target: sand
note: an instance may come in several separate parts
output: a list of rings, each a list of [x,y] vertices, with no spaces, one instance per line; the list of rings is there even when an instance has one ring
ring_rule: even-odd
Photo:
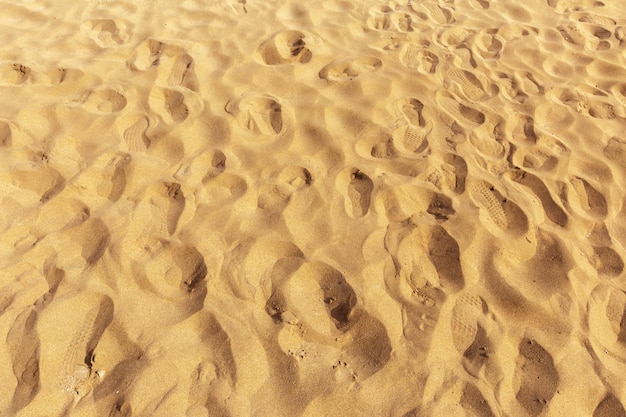
[[[0,1],[0,338],[0,416],[259,416],[328,416],[617,417],[626,415],[626,6],[621,0],[438,0],[360,1],[356,0]]]

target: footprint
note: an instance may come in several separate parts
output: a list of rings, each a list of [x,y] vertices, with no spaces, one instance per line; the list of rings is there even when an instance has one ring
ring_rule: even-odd
[[[452,199],[442,194],[435,193],[431,201],[426,210],[427,213],[433,215],[437,221],[445,221],[449,219],[453,215],[457,213],[452,206]]]
[[[137,265],[142,271],[139,275],[139,285],[145,290],[154,294],[170,304],[172,303],[181,309],[172,314],[178,319],[183,316],[187,317],[201,309],[207,292],[206,285],[206,278],[208,271],[203,255],[194,247],[187,244],[170,241],[160,243],[148,249],[148,257],[142,265]]]
[[[454,22],[452,14],[448,9],[440,7],[435,0],[426,0],[418,4],[424,10],[425,10],[429,18],[435,23],[439,25],[445,25]]]
[[[489,362],[490,357],[495,351],[495,347],[487,336],[487,325],[486,318],[489,311],[486,302],[478,295],[467,293],[458,297],[452,310],[451,329],[453,343],[458,352],[462,354],[462,364],[467,373],[476,378],[480,378],[482,368],[487,367],[487,377],[494,386],[501,381],[502,375],[496,364]]]
[[[466,383],[460,401],[461,406],[465,409],[469,411],[470,415],[478,417],[496,417],[490,406],[488,401],[484,397],[479,389],[472,383]],[[486,2],[484,0],[480,0]]]
[[[608,393],[595,409],[592,417],[621,417],[626,415],[626,411],[624,407],[616,396],[610,393]]]
[[[89,111],[98,114],[104,114],[118,112],[125,108],[127,104],[127,99],[121,92],[114,89],[106,88],[99,89],[85,91],[76,101],[84,106],[84,108]]]
[[[580,209],[585,213],[599,220],[606,218],[608,212],[608,208],[606,200],[602,193],[592,186],[589,182],[582,178],[577,176],[570,176],[569,182],[574,191],[574,194],[577,198],[573,202],[571,198],[569,203],[575,202]]]
[[[538,96],[544,94],[545,88],[537,81],[532,73],[524,71],[515,71],[515,77],[522,91],[529,96]]]
[[[626,169],[623,163],[626,159],[626,140],[617,137],[613,137],[608,140],[607,146],[603,150],[603,155],[609,160],[613,163],[613,167],[617,169],[622,176],[626,176]]]
[[[496,78],[499,82],[499,90],[505,98],[513,102],[522,104],[528,99],[528,95],[524,92],[515,77],[509,74],[505,73],[498,73]]]
[[[254,93],[247,93],[234,100],[229,101],[225,107],[226,112],[233,116],[239,125],[239,126],[262,140],[272,140],[284,130],[282,104],[273,96]]]
[[[193,184],[205,186],[210,181],[221,175],[225,171],[227,158],[225,154],[219,149],[203,152],[196,157],[190,160],[185,162],[178,168],[174,174],[174,179],[178,181],[184,182],[190,185]]]
[[[390,224],[385,239],[385,247],[393,258],[395,274],[400,280],[407,283],[412,290],[418,289],[428,285],[434,288],[441,288],[447,295],[456,292],[464,287],[464,278],[460,262],[460,250],[457,242],[441,225],[417,224],[408,221],[400,224]]]
[[[178,222],[185,206],[185,198],[179,183],[175,182],[159,182],[150,186],[141,200],[138,206],[136,213],[135,221],[140,224],[139,230],[143,230],[142,234],[148,236],[154,236],[160,238],[166,238],[174,234],[178,226]]]
[[[368,14],[367,25],[370,29],[384,31],[390,30],[391,25],[389,15],[395,11],[392,8],[386,5],[378,5],[368,8]]]
[[[363,380],[373,375],[382,369],[388,363],[391,358],[392,346],[385,325],[375,318],[365,312],[361,311],[353,317],[353,323],[348,330],[350,339],[349,344],[343,348],[343,352],[340,358],[341,361],[348,364],[354,372],[356,378]]]
[[[574,23],[569,23],[556,27],[566,41],[577,46],[583,46],[588,49],[594,51],[601,51],[610,49],[611,45],[606,39],[610,38],[613,33],[599,26],[593,25],[587,25],[583,27]]]
[[[104,254],[108,247],[110,242],[110,232],[107,226],[101,219],[90,217],[77,225],[69,228],[63,231],[63,236],[70,245],[67,245],[65,256],[71,256],[72,252],[70,248],[75,247],[77,251],[80,250],[80,257],[85,261],[88,266],[95,264]]]
[[[415,231],[416,225],[410,225],[405,221],[389,224],[384,239],[385,248],[390,256],[384,271],[386,289],[392,297],[400,303],[402,308],[402,333],[415,355],[424,356],[430,351],[433,334],[440,317],[440,310],[446,299],[446,292],[453,290],[455,285],[462,285],[462,280],[451,285],[443,284],[439,286],[438,279],[432,279],[438,275],[437,269],[428,256],[429,245],[424,240],[428,238]],[[429,226],[423,225],[423,234],[430,233]],[[454,254],[448,258],[455,265]]]
[[[334,268],[322,262],[293,259],[290,266],[285,270],[284,277],[273,282],[273,292],[266,305],[266,312],[276,323],[295,325],[301,330],[298,334],[292,335],[291,339],[301,339],[302,344],[322,347],[336,345],[340,350],[338,359],[350,368],[354,377],[361,380],[369,377],[383,368],[391,358],[391,344],[384,325],[366,312],[357,308],[357,297],[352,287],[341,273]],[[292,340],[288,345],[295,346],[297,341]]]
[[[6,343],[11,356],[12,366],[13,373],[17,381],[17,385],[14,390],[11,402],[11,414],[16,413],[30,403],[40,390],[40,340],[36,328],[38,315],[35,308],[29,308],[18,315],[7,334]]]
[[[548,189],[540,178],[532,174],[520,169],[507,172],[507,177],[516,183],[523,185],[532,191],[541,203],[547,217],[553,222],[561,227],[565,227],[568,221],[568,217],[563,209],[555,203]]]
[[[595,100],[597,101],[590,101],[588,104],[587,111],[588,115],[594,118],[604,120],[610,120],[614,119],[618,116],[615,108],[612,104]]]
[[[199,84],[194,69],[195,63],[192,57],[181,48],[168,47],[164,50],[159,59],[157,83],[163,86],[170,87],[183,87],[196,92],[199,90]]]
[[[120,45],[128,41],[129,37],[124,28],[119,27],[120,22],[110,19],[98,19],[94,20],[90,20],[81,25],[81,28],[84,34],[90,38],[98,45],[103,48],[107,48]]]
[[[548,6],[552,7],[559,13],[567,14],[597,7],[605,6],[603,2],[596,0],[547,0]]]
[[[428,249],[428,256],[435,268],[439,277],[442,289],[448,294],[458,291],[464,287],[464,278],[460,261],[460,250],[457,242],[442,226],[431,226],[426,230],[422,231],[422,235]]]
[[[473,129],[481,125],[485,122],[485,114],[469,106],[464,105],[450,94],[448,92],[439,90],[436,94],[436,100],[439,107],[462,126],[468,129]]]
[[[515,157],[521,154],[522,160],[519,164],[525,168],[537,171],[538,172],[546,172],[553,171],[559,163],[559,159],[548,151],[539,147],[534,147],[524,152],[516,152]]]
[[[600,285],[592,291],[587,304],[589,336],[590,347],[603,364],[616,372],[624,370],[626,361],[626,292],[607,285]]]
[[[486,10],[490,8],[490,4],[489,1],[485,0],[469,0],[470,5],[476,9],[479,10]]]
[[[496,268],[501,276],[516,288],[527,299],[539,303],[545,302],[571,289],[571,283],[568,273],[573,267],[573,261],[563,242],[554,235],[538,227],[533,241],[528,243],[535,246],[534,253],[530,250],[527,255],[520,254],[516,256],[524,256],[525,260],[518,259],[514,256],[503,256],[497,261]]]
[[[180,184],[172,182],[167,182],[163,184],[165,188],[164,190],[165,194],[167,210],[164,221],[168,235],[173,235],[177,227],[181,215],[185,206],[185,198]]]
[[[147,137],[146,132],[149,126],[149,121],[148,116],[142,115],[137,117],[136,116],[136,121],[124,131],[123,136],[128,150],[132,152],[145,152],[150,146],[150,139]]]
[[[419,99],[415,98],[406,98],[398,101],[396,105],[397,109],[398,117],[403,119],[409,125],[422,128],[426,127],[426,121],[424,118],[423,113],[424,105]]]
[[[276,33],[270,39],[263,42],[257,49],[257,54],[261,62],[267,65],[277,65],[297,63],[308,63],[312,57],[311,51],[306,47],[305,36],[302,32],[294,30],[289,30]]]
[[[240,198],[246,193],[248,186],[245,180],[238,176],[227,172],[221,174],[206,181],[202,194],[201,192],[198,200],[210,207],[225,207],[233,203]]]
[[[34,166],[33,169],[19,169],[10,171],[13,184],[22,189],[34,192],[38,197],[40,202],[46,202],[63,190],[66,182],[65,178],[56,170],[50,167],[42,167]]]
[[[480,101],[489,97],[486,92],[480,80],[472,73],[452,66],[447,72],[447,78],[460,87],[462,93],[467,100],[472,101]]]
[[[427,47],[420,46],[415,44],[408,43],[404,45],[400,55],[401,63],[409,69],[416,70],[425,74],[435,74],[439,61],[439,57]]]
[[[150,92],[149,101],[150,107],[156,111],[167,124],[177,124],[186,120],[189,115],[190,109],[186,101],[186,97],[180,90],[156,88]]]
[[[571,152],[563,143],[549,136],[539,136],[536,145],[528,148],[527,152],[520,154],[524,156],[520,164],[525,168],[537,171],[538,173],[554,171],[559,165],[563,165],[567,163],[568,157]]]
[[[498,35],[498,29],[485,29],[477,34],[474,39],[473,46],[477,49],[473,52],[484,60],[487,61],[499,59],[504,46],[504,39]]]
[[[335,337],[348,329],[352,319],[352,313],[357,301],[356,294],[352,287],[341,273],[334,268],[320,261],[307,261],[297,258],[286,264],[285,277],[273,283],[273,293],[266,303],[266,313],[276,321],[294,324],[300,323],[313,334],[320,336],[322,340]]]
[[[83,72],[77,69],[69,68],[55,68],[35,72],[31,72],[30,79],[33,84],[40,85],[56,85],[64,83],[71,83],[79,80],[84,74]]]
[[[324,67],[319,73],[319,77],[330,82],[343,82],[361,78],[379,71],[382,66],[382,62],[380,59],[370,56],[364,56],[362,57],[352,58],[333,61]]]
[[[579,12],[573,13],[568,17],[573,20],[580,22],[593,24],[605,26],[614,26],[618,23],[615,20],[609,17],[587,12]]]
[[[537,142],[537,135],[534,126],[534,119],[527,115],[519,113],[512,113],[506,120],[505,130],[506,134],[514,143],[521,144],[531,144]]]
[[[146,71],[159,65],[161,56],[168,46],[168,45],[154,39],[147,39],[140,44],[136,49],[130,67],[141,71]]]
[[[365,216],[369,211],[371,200],[371,196],[374,186],[373,182],[368,175],[356,168],[347,168],[337,176],[336,185],[340,192],[344,197],[344,206],[347,214],[354,218],[360,218]]]
[[[614,97],[622,106],[626,106],[626,83],[616,83],[612,85],[610,89]],[[626,34],[625,36],[625,42],[626,40]]]
[[[480,296],[469,294],[462,294],[456,301],[452,311],[451,329],[453,342],[454,346],[459,353],[464,353],[475,341],[478,331],[478,325],[480,317],[487,313],[487,306],[485,302]]]
[[[501,160],[507,156],[509,148],[509,143],[505,140],[499,140],[499,135],[493,135],[492,133],[481,131],[472,131],[469,136],[469,141],[478,153],[489,160],[496,161]]]
[[[381,159],[394,159],[397,155],[397,151],[394,145],[393,135],[392,135],[385,129],[374,126],[370,127],[368,126],[361,131],[358,135],[356,144],[354,146],[358,155],[365,159],[371,160],[372,158]]]
[[[519,345],[519,355],[514,375],[514,379],[518,382],[519,388],[516,394],[516,399],[527,412],[531,416],[537,416],[541,414],[555,394],[559,383],[559,376],[554,364],[553,358],[540,344],[533,340],[529,339],[523,339]]]
[[[291,194],[291,188],[283,184],[265,184],[259,188],[259,194],[257,202],[257,207],[266,210],[277,212],[281,212],[288,204]]]
[[[566,41],[575,45],[580,46],[584,46],[586,43],[586,37],[581,31],[579,27],[574,24],[569,23],[567,24],[557,26],[557,29],[561,34]]]
[[[414,125],[408,125],[397,128],[393,133],[393,148],[397,149],[408,156],[417,156],[424,153],[428,148],[428,143],[427,136],[430,131],[430,128],[424,128]],[[389,151],[384,153],[388,155]]]
[[[150,326],[154,328],[168,328],[187,319],[200,311],[203,307],[207,293],[207,279],[208,269],[203,255],[193,246],[175,239],[149,238],[141,240],[146,244],[139,243],[133,248],[128,248],[134,252],[130,267],[130,275],[144,299],[148,300],[149,306],[130,306],[130,313],[142,317],[142,324],[136,324],[141,327]],[[137,326],[137,331],[142,330]]]
[[[466,161],[461,156],[450,153],[445,153],[442,158],[444,165],[442,165],[442,169],[444,176],[444,183],[448,189],[456,194],[460,194],[464,193],[465,189],[466,178],[468,173],[468,169]]]
[[[91,390],[95,373],[92,367],[96,348],[104,332],[112,321],[114,309],[113,301],[108,296],[102,295],[99,303],[91,308],[85,315],[81,325],[71,339],[65,351],[59,376],[59,382],[62,392],[71,398],[80,399]]]
[[[445,28],[440,32],[437,38],[444,48],[452,50],[456,49],[458,54],[458,49],[465,46],[469,41],[470,37],[474,35],[474,31],[460,26],[453,25]]]
[[[0,147],[10,146],[12,143],[12,130],[11,126],[8,122],[1,120],[0,121]]]
[[[401,13],[394,10],[387,6],[380,5],[369,8],[368,13],[369,16],[366,23],[367,27],[374,30],[383,31],[392,31],[404,33],[413,31],[411,24],[412,20],[410,14]]]
[[[126,174],[127,168],[131,160],[131,156],[127,154],[120,154],[112,158],[104,169],[103,175],[103,181],[98,189],[98,193],[112,202],[116,202],[120,198],[126,187]]]
[[[520,208],[513,202],[503,197],[495,187],[485,181],[479,181],[470,188],[470,198],[479,208],[481,214],[480,219],[491,232],[495,232],[497,236],[502,233],[515,237],[519,237],[528,231],[528,218]]]
[[[284,169],[280,174],[276,183],[271,184],[267,184],[259,189],[258,208],[267,209],[274,211],[281,211],[285,208],[294,192],[310,185],[313,181],[310,173],[307,169],[302,167],[293,166]]]
[[[28,80],[31,73],[31,69],[24,65],[17,63],[6,63],[4,64],[0,64],[0,85],[11,86],[19,85],[24,84]]]
[[[246,9],[247,0],[220,0],[223,7],[229,10],[235,14],[242,16],[247,14],[247,7]]]
[[[592,265],[600,275],[611,277],[616,277],[620,276],[624,269],[624,262],[618,253],[608,246],[593,246],[593,256],[589,259]]]

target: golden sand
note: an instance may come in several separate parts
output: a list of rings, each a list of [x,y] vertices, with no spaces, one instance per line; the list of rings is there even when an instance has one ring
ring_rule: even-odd
[[[33,1],[0,1],[0,338],[0,416],[369,417],[504,417],[567,416],[618,417],[626,415],[626,111],[626,3],[620,0],[403,0]]]

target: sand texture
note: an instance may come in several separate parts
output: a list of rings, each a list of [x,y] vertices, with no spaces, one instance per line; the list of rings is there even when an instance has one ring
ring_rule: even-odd
[[[535,417],[540,416],[625,417],[626,410],[626,3],[622,0],[90,0],[0,0],[0,340],[0,416],[173,417]]]

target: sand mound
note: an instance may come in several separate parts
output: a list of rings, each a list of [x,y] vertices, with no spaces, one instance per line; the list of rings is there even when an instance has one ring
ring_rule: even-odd
[[[615,417],[626,415],[626,10],[620,1],[404,0],[371,2],[331,0],[239,0],[159,2],[96,0],[72,3],[0,0],[0,189],[0,337],[0,415],[31,417],[56,416],[320,416]]]

